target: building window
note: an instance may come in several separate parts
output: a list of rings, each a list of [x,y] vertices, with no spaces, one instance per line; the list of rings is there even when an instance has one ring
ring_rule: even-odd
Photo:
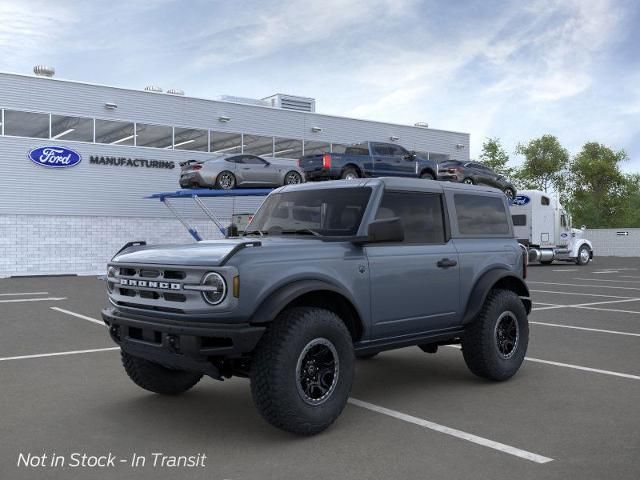
[[[49,114],[45,114],[10,110],[4,110],[4,134],[8,136],[17,136],[37,138],[48,139],[49,137],[50,118]]]
[[[179,150],[187,150],[207,152],[208,150],[208,131],[206,130],[182,128],[176,127],[174,130],[174,144],[173,148]]]
[[[302,157],[303,142],[300,140],[281,138],[276,137],[274,140],[274,151],[273,156],[279,158],[283,158],[298,159]]]
[[[135,132],[134,131],[134,124],[130,122],[103,120],[95,119],[95,139],[96,143],[110,144],[127,145],[131,146],[134,145]]]
[[[243,137],[244,148],[243,153],[261,156],[273,157],[273,137],[269,137],[254,135],[250,135],[244,134]]]
[[[76,117],[56,115],[51,115],[51,139],[56,139],[87,142],[93,142],[93,135],[94,123],[93,119],[89,118]]]
[[[159,125],[136,123],[136,145],[144,147],[165,148],[163,149],[172,148],[173,142],[173,131],[172,127]]]
[[[327,153],[331,152],[331,147],[330,143],[325,142],[311,141],[304,141],[304,155],[313,155]]]
[[[237,154],[242,153],[243,142],[242,139],[242,134],[234,133],[217,132],[211,131],[210,134],[210,152],[218,154]]]

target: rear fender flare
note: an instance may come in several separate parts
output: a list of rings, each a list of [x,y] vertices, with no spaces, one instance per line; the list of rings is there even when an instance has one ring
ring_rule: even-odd
[[[485,272],[475,284],[467,302],[465,313],[463,319],[463,324],[467,324],[473,320],[479,313],[490,291],[497,286],[514,291],[519,296],[523,303],[528,314],[531,310],[531,301],[528,287],[522,279],[509,270],[500,268],[496,268]]]

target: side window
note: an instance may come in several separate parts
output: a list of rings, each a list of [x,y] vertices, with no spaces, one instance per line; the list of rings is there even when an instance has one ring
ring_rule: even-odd
[[[445,242],[445,235],[441,195],[424,193],[386,191],[376,215],[376,219],[399,217],[403,225],[405,237],[404,243],[423,244],[440,244]]]
[[[258,157],[254,156],[245,156],[242,163],[246,164],[259,165],[265,165],[266,163],[264,160]]]
[[[234,156],[236,157],[231,157],[224,159],[228,162],[232,163],[236,163],[241,164],[239,163],[244,163],[243,160],[244,157],[240,156]]]
[[[550,205],[550,201],[549,197],[543,196],[541,198],[541,205],[546,206]]]
[[[388,145],[380,144],[374,144],[373,148],[376,155],[382,155],[386,156],[392,154],[391,150]]]
[[[390,155],[397,156],[401,157],[408,154],[408,151],[406,150],[402,147],[398,145],[391,145],[388,147],[390,151]]]
[[[562,214],[561,217],[561,226],[563,227],[567,227],[567,223],[565,214]]]
[[[510,227],[503,199],[499,197],[467,194],[454,194],[454,201],[459,231],[463,235],[506,235],[510,234]]]
[[[519,215],[512,215],[512,221],[514,226],[526,226],[526,215],[522,214],[517,214]]]

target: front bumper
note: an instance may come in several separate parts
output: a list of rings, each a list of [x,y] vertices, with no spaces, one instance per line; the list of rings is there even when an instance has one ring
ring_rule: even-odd
[[[101,311],[103,320],[108,327],[112,339],[126,352],[132,355],[171,367],[189,371],[202,372],[219,379],[220,373],[211,361],[216,359],[238,357],[253,351],[267,327],[245,324],[230,324],[195,322],[145,318],[128,315],[123,315],[117,308],[107,308]]]

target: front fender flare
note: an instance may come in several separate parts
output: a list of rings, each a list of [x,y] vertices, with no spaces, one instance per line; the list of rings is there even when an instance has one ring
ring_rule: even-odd
[[[254,311],[250,318],[249,323],[254,324],[260,324],[273,321],[278,314],[290,303],[297,298],[307,293],[315,291],[329,291],[334,292],[343,296],[357,309],[356,305],[351,295],[343,289],[331,283],[321,280],[309,279],[307,280],[298,280],[284,285],[276,289],[269,294]]]
[[[528,314],[531,312],[531,301],[528,287],[522,279],[509,270],[501,268],[495,268],[484,273],[476,283],[468,299],[463,320],[463,325],[472,321],[480,311],[490,291],[498,284],[503,284],[505,288],[511,289],[516,292],[522,301]]]

